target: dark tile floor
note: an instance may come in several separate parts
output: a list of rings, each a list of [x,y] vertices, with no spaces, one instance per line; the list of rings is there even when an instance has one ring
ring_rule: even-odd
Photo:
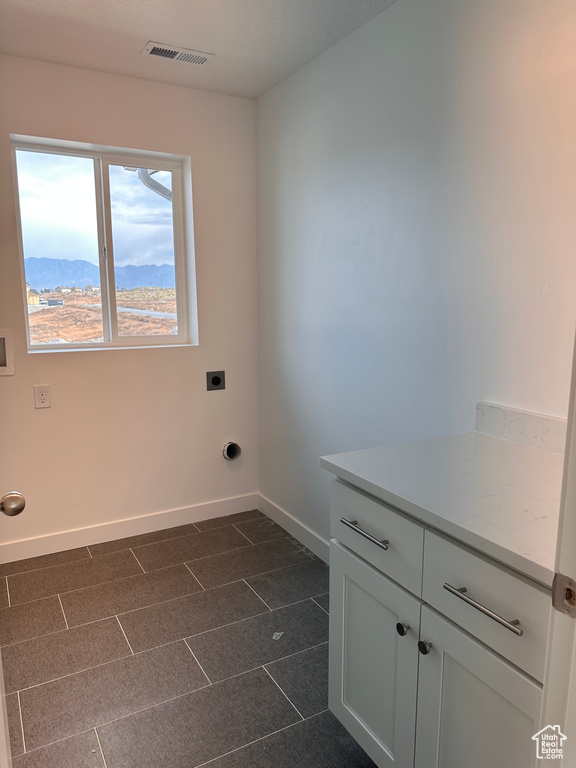
[[[0,566],[0,635],[14,768],[265,768],[375,768],[373,764],[327,709],[328,627],[328,567],[258,510]]]

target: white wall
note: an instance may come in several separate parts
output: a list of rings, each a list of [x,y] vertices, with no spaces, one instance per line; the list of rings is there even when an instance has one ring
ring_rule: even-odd
[[[474,430],[475,402],[486,400],[557,416],[566,416],[576,305],[576,9],[570,0],[402,0],[257,100],[257,168],[259,231],[260,494],[322,537],[328,538],[328,475],[319,468],[318,457],[324,454]]]
[[[0,558],[8,559],[254,507],[257,482],[255,143],[255,106],[253,101],[16,58],[0,57],[0,232],[0,328],[13,328],[15,345],[15,376],[0,378],[0,495],[15,488],[25,493],[28,507],[19,518],[0,517],[0,543],[33,538],[26,546],[0,547]],[[26,353],[24,315],[17,248],[9,133],[23,134],[191,155],[196,243],[200,346],[186,348],[35,354]],[[172,510],[182,511],[138,520],[126,524],[45,539],[48,535]],[[34,410],[32,386],[41,383],[51,384],[52,409]],[[227,390],[207,393],[205,372],[225,368]],[[220,451],[228,439],[241,443],[243,456],[235,462],[224,462]]]

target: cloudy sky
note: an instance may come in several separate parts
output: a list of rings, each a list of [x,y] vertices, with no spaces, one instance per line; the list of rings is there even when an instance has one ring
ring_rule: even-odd
[[[42,257],[73,260],[78,259],[98,264],[97,224],[95,196],[94,163],[90,158],[17,150],[18,181],[25,257]],[[148,188],[139,180],[136,172],[127,171],[121,166],[110,166],[110,177],[114,258],[116,266],[150,264],[174,264],[172,213],[172,203]],[[152,178],[171,189],[171,173],[163,171],[154,174]]]

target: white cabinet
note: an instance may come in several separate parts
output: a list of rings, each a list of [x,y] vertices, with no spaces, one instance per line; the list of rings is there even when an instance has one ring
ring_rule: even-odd
[[[330,708],[379,766],[411,766],[413,761],[416,708],[418,640],[421,601],[337,543],[331,541],[330,658]],[[400,635],[397,629],[399,623],[404,634]]]
[[[537,763],[533,735],[538,729],[545,641],[542,632],[550,606],[550,593],[529,580],[458,544],[425,528],[407,516],[338,481],[332,481],[332,534],[344,537],[346,546],[333,538],[331,542],[330,708],[380,768],[486,768],[530,768]]]
[[[531,768],[536,765],[536,752],[532,735],[537,732],[542,690],[539,684],[481,643],[424,604],[422,611],[420,633],[422,640],[431,646],[428,655],[420,655],[419,664],[415,768]]]

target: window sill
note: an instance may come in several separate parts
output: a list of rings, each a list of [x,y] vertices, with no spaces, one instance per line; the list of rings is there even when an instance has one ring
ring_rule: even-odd
[[[117,351],[140,350],[171,349],[193,348],[198,346],[198,343],[191,343],[161,344],[145,345],[101,346],[79,347],[68,348],[64,347],[52,347],[44,349],[38,348],[30,348],[27,350],[29,354],[42,354],[63,353],[92,352]]]

